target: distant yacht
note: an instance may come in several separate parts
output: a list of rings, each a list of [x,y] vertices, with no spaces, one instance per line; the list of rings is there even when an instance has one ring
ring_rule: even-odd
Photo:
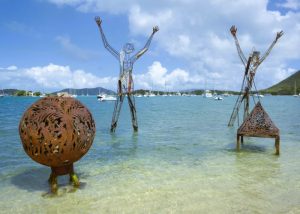
[[[97,94],[97,99],[102,102],[105,101],[115,101],[118,99],[116,97],[109,95],[103,94],[99,94],[98,96]]]
[[[297,87],[296,82],[295,80],[294,91],[294,95],[292,96],[297,97],[300,95],[300,92],[298,96],[297,94]]]
[[[156,95],[154,93],[150,92],[148,96],[151,97],[155,97]]]
[[[229,95],[228,91],[227,93],[226,91],[223,95],[224,97],[228,97]]]
[[[155,97],[156,96],[151,90],[150,92],[146,92],[145,95],[147,97]]]
[[[224,99],[220,96],[216,96],[215,95],[214,100],[222,100]]]
[[[263,97],[265,96],[263,95],[258,93],[253,95],[256,97],[264,98]]]
[[[4,96],[4,91],[2,90],[1,89],[2,93],[0,94],[0,98],[3,98]]]
[[[76,89],[71,90],[70,88],[69,91],[70,97],[75,98],[77,97]],[[74,94],[71,92],[74,91]]]
[[[205,90],[205,92],[203,96],[205,98],[212,98],[213,97],[211,91],[209,90]]]

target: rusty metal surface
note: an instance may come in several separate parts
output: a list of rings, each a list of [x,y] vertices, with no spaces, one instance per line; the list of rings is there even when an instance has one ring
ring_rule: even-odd
[[[267,113],[263,108],[260,102],[258,102],[250,114],[239,128],[237,132],[238,135],[252,136],[255,137],[275,137],[279,136],[279,130],[273,122]]]
[[[87,108],[77,100],[69,97],[46,97],[35,102],[32,106],[27,109],[22,118],[19,125],[19,134],[25,151],[32,159],[41,164],[53,167],[67,166],[80,159],[84,155],[85,155],[91,146],[95,135],[95,124],[91,114]]]

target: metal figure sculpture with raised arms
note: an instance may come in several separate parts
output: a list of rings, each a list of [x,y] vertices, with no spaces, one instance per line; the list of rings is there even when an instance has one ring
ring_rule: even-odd
[[[234,38],[239,57],[244,65],[245,66],[245,70],[241,91],[241,96],[238,96],[235,106],[231,115],[230,122],[229,120],[228,126],[233,126],[233,125],[235,121],[238,116],[239,109],[243,101],[244,103],[244,114],[243,119],[244,121],[249,114],[249,97],[253,84],[255,88],[254,78],[256,73],[256,71],[259,66],[266,58],[270,53],[272,49],[278,40],[283,34],[283,31],[277,32],[276,37],[262,57],[260,57],[260,52],[253,50],[248,59],[249,60],[247,60],[240,47],[239,42],[236,35],[237,31],[237,27],[233,26],[229,29],[231,33]]]
[[[159,29],[157,26],[153,27],[153,31],[145,45],[140,51],[131,56],[134,50],[134,45],[131,43],[126,43],[123,47],[120,53],[110,46],[106,39],[101,25],[102,21],[100,17],[95,17],[95,20],[99,28],[104,46],[119,62],[120,66],[120,70],[118,84],[118,90],[117,99],[115,103],[114,111],[111,124],[111,132],[114,132],[116,128],[122,105],[125,96],[127,96],[130,109],[131,112],[132,124],[134,131],[138,131],[138,127],[136,111],[134,95],[132,93],[134,90],[134,85],[132,75],[133,65],[137,59],[139,59],[148,49],[154,35]]]

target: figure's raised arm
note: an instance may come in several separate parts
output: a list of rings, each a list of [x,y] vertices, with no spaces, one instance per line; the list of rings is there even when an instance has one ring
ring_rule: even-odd
[[[274,40],[271,44],[270,46],[261,58],[259,62],[260,65],[266,58],[270,53],[272,49],[278,40],[283,34],[283,31],[279,31],[281,32],[277,32],[276,36]]]
[[[233,37],[234,37],[235,43],[238,53],[239,56],[241,60],[245,67],[247,64],[247,60],[244,55],[240,47],[239,42],[236,35],[237,29],[234,25],[230,28],[230,31]]]
[[[133,56],[132,56],[131,60],[132,58],[132,62],[134,62],[140,57],[147,51],[149,47],[153,37],[155,33],[159,30],[158,26],[154,26],[156,27],[153,27],[153,29],[152,33],[146,43],[144,47]]]
[[[102,23],[102,21],[100,17],[96,16],[95,19],[96,22],[99,28],[101,35],[102,40],[105,48],[114,56],[119,60],[120,56],[118,52],[113,48],[111,47],[107,41],[105,36],[101,25]]]

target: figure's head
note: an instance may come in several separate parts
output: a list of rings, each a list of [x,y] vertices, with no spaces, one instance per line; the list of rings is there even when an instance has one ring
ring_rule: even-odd
[[[253,51],[252,55],[252,59],[255,65],[256,64],[259,62],[260,55],[260,52],[258,51]]]
[[[134,50],[134,45],[131,43],[126,43],[123,47],[123,51],[127,54],[129,54],[133,52]]]

